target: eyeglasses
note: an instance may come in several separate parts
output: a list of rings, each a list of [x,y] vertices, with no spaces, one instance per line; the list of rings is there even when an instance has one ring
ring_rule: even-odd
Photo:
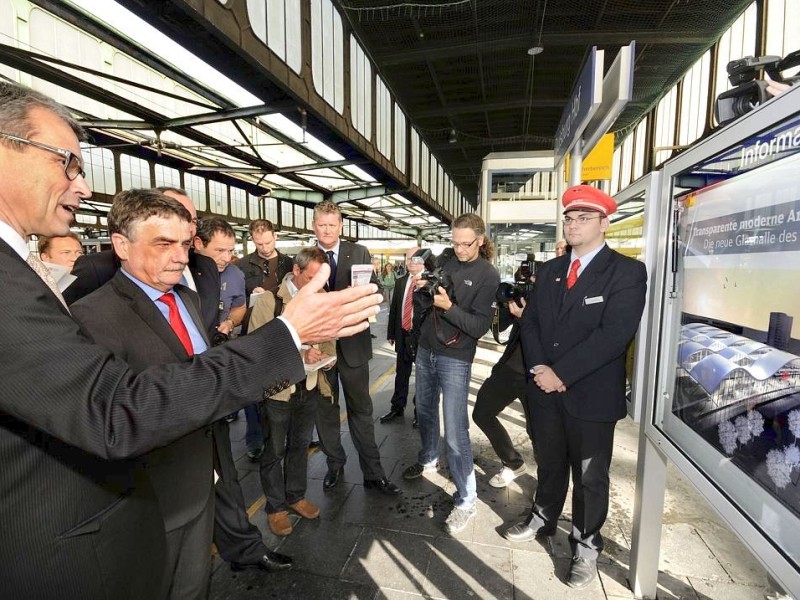
[[[582,215],[575,218],[567,217],[563,217],[562,223],[564,226],[568,226],[574,224],[584,225],[597,217],[593,216]],[[601,220],[606,217],[602,215],[598,216]]]
[[[477,237],[470,242],[457,243],[459,242],[452,242],[452,245],[454,249],[468,249],[474,245],[477,241],[478,239]]]
[[[71,181],[75,180],[79,175],[85,178],[85,174],[80,157],[69,151],[44,144],[3,132],[0,132],[0,136],[16,142],[30,145],[35,147],[61,156],[63,160],[63,167],[66,177]]]

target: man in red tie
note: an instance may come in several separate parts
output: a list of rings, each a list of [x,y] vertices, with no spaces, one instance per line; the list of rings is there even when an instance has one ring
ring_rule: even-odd
[[[192,241],[191,215],[178,201],[154,190],[131,190],[117,195],[108,215],[109,229],[114,250],[121,262],[121,268],[109,282],[70,307],[75,317],[93,340],[127,361],[135,371],[140,371],[152,365],[188,361],[193,355],[203,353],[209,345],[200,314],[199,296],[189,288],[180,284],[188,259],[188,248]],[[169,583],[169,598],[205,598],[211,566],[210,550],[214,521],[212,447],[211,433],[201,429],[144,456],[142,465],[153,484],[164,523],[167,545],[166,579]]]
[[[562,198],[565,237],[571,252],[547,262],[537,274],[537,281],[521,320],[521,340],[526,370],[531,378],[527,387],[526,401],[537,446],[537,490],[528,519],[505,530],[504,537],[517,543],[555,534],[572,476],[572,526],[569,539],[572,550],[572,561],[566,584],[577,588],[589,585],[597,576],[596,561],[604,545],[600,532],[608,512],[609,478],[615,423],[626,416],[625,387],[625,357],[628,344],[635,335],[644,308],[647,276],[644,264],[609,249],[603,237],[617,206],[612,197],[591,186],[579,185],[567,189]]]
[[[396,373],[394,385],[394,391],[389,412],[379,418],[381,423],[386,423],[402,416],[407,403],[407,398],[409,390],[409,381],[414,360],[413,349],[409,343],[413,319],[413,294],[415,277],[424,269],[424,264],[421,260],[417,262],[412,257],[419,248],[415,246],[408,250],[405,257],[407,274],[397,279],[390,307],[387,326],[387,338],[390,344],[394,346],[397,355],[396,360]]]

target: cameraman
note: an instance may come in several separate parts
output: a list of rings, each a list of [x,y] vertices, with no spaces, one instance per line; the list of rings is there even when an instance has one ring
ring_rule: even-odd
[[[452,244],[455,256],[451,257],[432,274],[421,273],[414,296],[414,312],[421,320],[419,344],[415,363],[418,426],[422,445],[417,462],[403,472],[404,480],[420,478],[424,472],[436,469],[440,452],[439,398],[442,394],[447,461],[456,490],[454,496],[454,508],[446,519],[445,530],[452,534],[462,531],[476,514],[476,484],[469,433],[467,406],[471,368],[478,340],[490,327],[495,293],[499,283],[499,274],[489,261],[494,253],[491,242],[486,236],[485,224],[477,214],[463,214],[455,220],[452,230]],[[425,302],[432,294],[432,306],[425,306]]]
[[[510,298],[507,302],[507,310],[512,320],[512,327],[504,353],[493,368],[490,377],[485,380],[478,392],[472,416],[473,421],[487,437],[503,465],[502,470],[490,479],[489,484],[496,488],[504,488],[519,476],[527,472],[527,467],[522,456],[515,448],[509,435],[498,419],[498,415],[515,399],[521,399],[528,435],[536,450],[525,399],[526,377],[520,341],[520,318],[526,305],[526,298]],[[498,303],[498,312],[501,318],[506,309]],[[535,282],[535,274],[527,273],[529,282]],[[523,281],[526,277],[517,275],[515,281]],[[507,326],[507,321],[500,326],[503,331]]]

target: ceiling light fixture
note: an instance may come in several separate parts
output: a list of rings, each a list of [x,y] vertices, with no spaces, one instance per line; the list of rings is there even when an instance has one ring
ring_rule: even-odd
[[[527,53],[532,56],[535,56],[541,54],[544,50],[545,49],[541,46],[533,46],[527,50]]]
[[[449,143],[453,144],[457,142],[457,135],[455,129],[451,129],[449,134],[448,141]]]

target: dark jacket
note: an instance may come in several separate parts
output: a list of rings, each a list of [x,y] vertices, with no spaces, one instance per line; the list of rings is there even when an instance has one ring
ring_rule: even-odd
[[[342,290],[351,285],[351,266],[357,264],[364,264],[371,265],[371,257],[367,248],[361,245],[340,239],[339,252],[334,290]],[[372,342],[369,329],[352,336],[340,339],[337,343],[337,355],[339,360],[343,360],[351,368],[360,366],[368,362],[372,357]]]
[[[627,346],[637,331],[645,303],[647,273],[643,263],[624,256],[605,246],[592,260],[570,290],[565,289],[570,259],[568,255],[549,260],[541,269],[521,320],[521,337],[526,371],[537,365],[549,365],[568,389],[563,394],[564,406],[571,416],[589,421],[610,422],[623,418],[626,414],[625,389],[625,358]],[[553,402],[550,397],[532,384],[529,388],[532,401]]]
[[[71,306],[72,313],[92,339],[139,372],[149,366],[189,360],[187,353],[167,321],[147,295],[122,272],[118,271],[111,281]],[[144,459],[160,505],[167,532],[186,525],[196,518],[207,505],[212,488],[212,452],[210,430],[200,429],[146,455]],[[199,316],[200,306],[197,294],[181,285],[174,288],[186,306],[202,335],[203,329]]]
[[[262,286],[267,259],[261,258],[256,251],[246,256],[236,264],[241,269],[245,276],[245,290],[249,303],[249,297],[253,289]],[[282,282],[286,274],[292,271],[293,262],[291,257],[277,251],[278,258],[277,277],[278,285]]]
[[[63,292],[68,306],[102,286],[113,277],[120,267],[120,262],[112,250],[106,250],[101,252],[80,256],[74,266],[71,274],[78,278]],[[202,300],[201,305],[201,317],[208,336],[212,338],[218,326],[220,277],[218,269],[213,259],[199,254],[190,249],[189,254],[189,269],[193,276],[198,294]]]
[[[477,345],[477,340],[487,332],[492,321],[496,291],[500,281],[498,271],[482,257],[470,262],[460,262],[454,257],[445,263],[442,269],[452,277],[454,293],[451,298],[455,299],[454,304],[446,313],[432,307],[421,325],[419,345],[435,353],[472,363]],[[418,297],[422,292],[417,291],[415,295],[415,311],[419,305]],[[443,341],[456,340],[448,344]]]
[[[158,598],[161,583],[157,576],[164,564],[164,526],[148,480],[134,481],[139,471],[129,459],[171,442],[252,402],[266,390],[278,391],[306,376],[289,331],[278,319],[250,335],[232,341],[224,348],[213,348],[189,362],[150,367],[138,375],[104,348],[90,342],[48,287],[10,246],[0,239],[0,304],[6,308],[4,318],[0,319],[0,367],[3,383],[0,406],[0,527],[4,542],[0,547],[3,597],[15,598],[107,599]]]

